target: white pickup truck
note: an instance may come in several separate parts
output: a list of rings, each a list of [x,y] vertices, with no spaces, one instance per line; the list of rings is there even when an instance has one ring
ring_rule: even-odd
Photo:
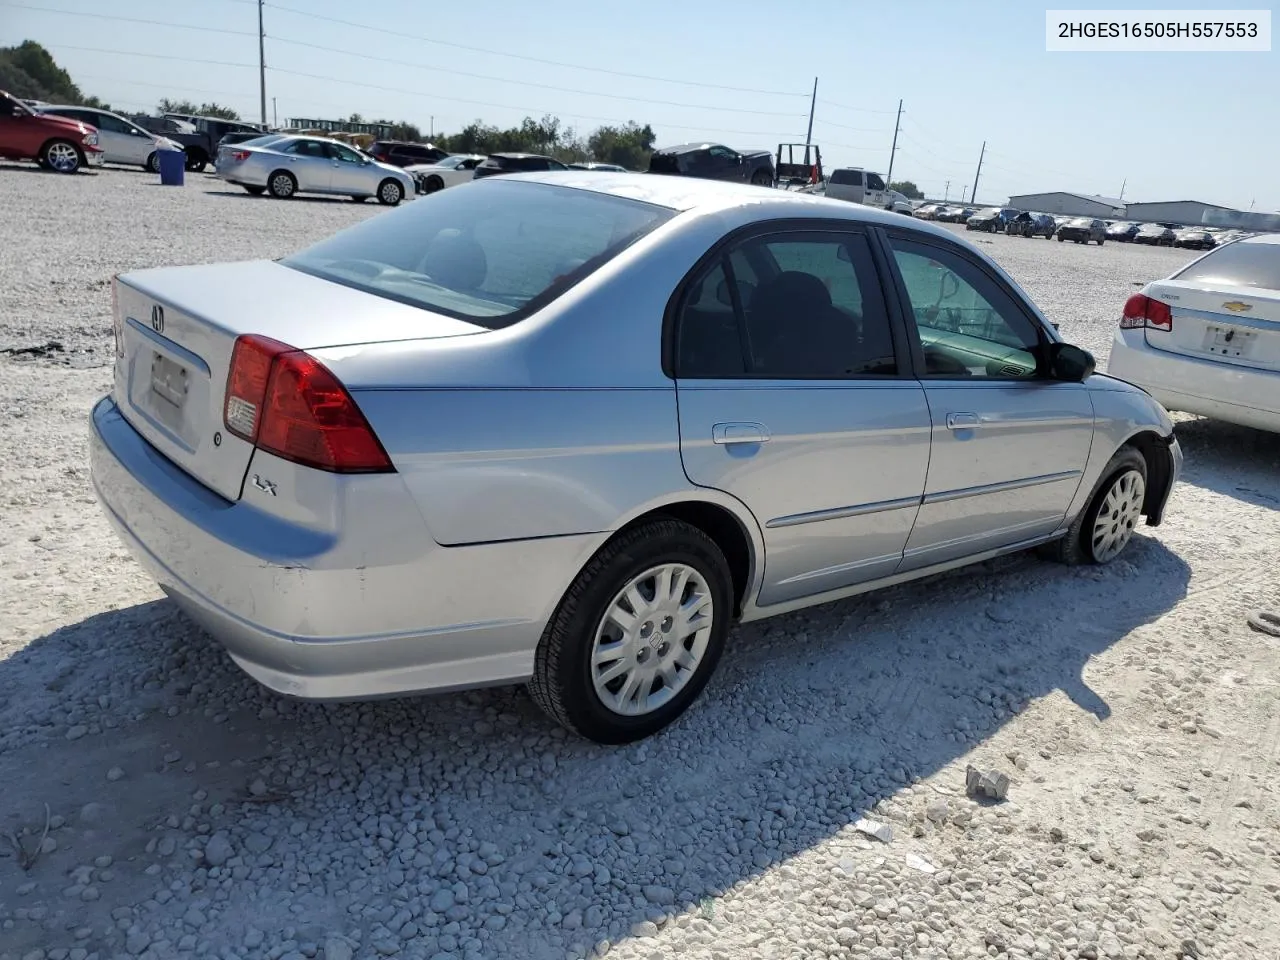
[[[912,208],[906,197],[899,192],[889,189],[880,174],[859,168],[844,167],[833,171],[826,185],[825,195],[829,198],[848,201],[874,207],[910,214]]]

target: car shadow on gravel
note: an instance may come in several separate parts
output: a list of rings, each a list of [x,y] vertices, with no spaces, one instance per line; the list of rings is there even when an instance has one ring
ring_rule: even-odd
[[[352,198],[348,196],[296,195],[285,201],[291,203],[330,204],[349,204],[353,202]],[[205,190],[206,195],[227,197],[245,200],[254,200],[259,201],[276,199],[265,194],[253,195],[243,191],[214,190]],[[371,196],[368,200],[373,200]]]
[[[1156,539],[1139,535],[1120,559],[1105,567],[1066,568],[1020,554],[866,596],[738,628],[704,697],[680,723],[646,742],[610,749],[569,737],[542,716],[519,687],[355,704],[314,704],[278,698],[243,676],[208,638],[165,601],[106,612],[39,638],[0,665],[0,829],[40,825],[43,801],[68,822],[53,834],[59,848],[29,874],[49,912],[10,931],[14,945],[67,946],[49,935],[63,917],[96,930],[87,942],[107,955],[125,943],[108,912],[148,900],[151,919],[171,916],[177,942],[192,903],[231,947],[242,945],[246,919],[282,942],[286,926],[300,942],[336,933],[420,955],[555,957],[631,936],[636,924],[663,923],[683,911],[715,911],[715,897],[846,831],[851,855],[899,858],[911,850],[911,831],[945,829],[924,819],[924,806],[941,794],[908,789],[939,770],[954,813],[965,805],[963,761],[999,767],[1012,776],[1011,804],[1034,776],[983,745],[1036,699],[1062,691],[1099,725],[1112,710],[1086,683],[1085,665],[1137,627],[1162,617],[1185,595],[1191,571]],[[115,857],[116,879],[86,904],[60,898],[67,871],[101,856]],[[861,853],[851,824],[866,814],[893,824],[895,841]],[[203,852],[213,833],[229,841],[231,859],[211,867]],[[0,861],[0,906],[25,876]],[[76,814],[89,799],[102,805],[88,826]]]
[[[1205,418],[1193,418],[1177,422],[1176,433],[1184,452],[1185,464],[1181,481],[1265,508],[1280,510],[1280,433],[1273,433]]]

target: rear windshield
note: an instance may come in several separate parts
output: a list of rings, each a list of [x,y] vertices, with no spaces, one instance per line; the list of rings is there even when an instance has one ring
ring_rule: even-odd
[[[675,210],[582,190],[496,179],[436,193],[392,212],[365,221],[281,261],[285,265],[320,278],[496,329],[512,324],[545,305],[675,214]]]
[[[838,185],[862,185],[862,172],[860,171],[838,169],[831,174],[830,183]]]
[[[1092,221],[1086,218],[1076,218],[1069,221],[1069,225],[1075,227],[1089,227],[1092,225]]]
[[[240,146],[249,146],[260,147],[269,145],[287,138],[281,135],[271,134],[273,135],[266,135],[243,141],[238,144]]]
[[[1192,264],[1171,279],[1235,286],[1256,287],[1271,290],[1280,290],[1280,243],[1235,242],[1222,247]]]
[[[651,156],[649,170],[656,173],[680,173],[680,165],[678,155],[671,153],[655,153]]]

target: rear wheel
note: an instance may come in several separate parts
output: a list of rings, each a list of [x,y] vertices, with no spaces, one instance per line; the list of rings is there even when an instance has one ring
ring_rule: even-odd
[[[204,170],[208,162],[207,156],[200,150],[186,151],[185,167],[188,172],[200,172]]]
[[[1059,242],[1064,242],[1065,238],[1061,235],[1057,235],[1059,236],[1057,238]]]
[[[1108,563],[1121,553],[1128,543],[1141,517],[1146,490],[1147,471],[1145,458],[1132,447],[1125,446],[1118,451],[1107,465],[1087,505],[1070,527],[1065,537],[1047,546],[1044,551],[1051,558],[1070,565]]]
[[[380,184],[377,195],[379,202],[384,205],[393,206],[398,205],[404,197],[404,188],[398,181],[388,178]]]
[[[758,170],[752,175],[751,182],[754,185],[768,187],[772,187],[773,183],[773,178],[769,172],[765,170]]]
[[[617,744],[643,739],[668,725],[684,712],[702,690],[719,660],[730,624],[734,595],[729,567],[719,547],[699,529],[676,520],[655,520],[621,534],[602,548],[571,584],[539,642],[529,689],[532,697],[552,718],[577,734],[600,743]]]
[[[65,140],[53,140],[43,146],[40,156],[40,160],[45,167],[57,172],[71,174],[76,173],[84,163],[84,158],[79,148],[74,144]]]
[[[267,188],[271,195],[278,199],[289,199],[297,192],[297,183],[294,177],[288,171],[276,171],[269,176]]]

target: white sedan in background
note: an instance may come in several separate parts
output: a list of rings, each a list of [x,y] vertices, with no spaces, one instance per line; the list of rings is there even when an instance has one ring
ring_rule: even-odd
[[[1177,410],[1280,433],[1280,235],[1261,235],[1222,245],[1165,280],[1153,282],[1127,300],[1108,364],[1108,373],[1145,389],[1169,410]]]
[[[97,128],[99,145],[103,152],[103,159],[109,163],[141,166],[152,172],[159,172],[159,150],[182,151],[182,146],[170,139],[151,133],[126,118],[105,110],[73,105],[46,105],[37,108],[40,113],[60,116],[79,121]]]
[[[288,199],[300,193],[347,195],[360,202],[374,196],[384,205],[395,206],[415,190],[413,178],[400,168],[379,161],[339,141],[321,137],[270,134],[237,144],[220,147],[215,163],[217,178],[242,187],[251,194],[260,195],[265,192],[276,199]]]
[[[405,171],[414,179],[417,193],[427,194],[474,179],[475,168],[486,159],[484,155],[457,154],[448,156],[433,164],[417,164],[406,167]]]

